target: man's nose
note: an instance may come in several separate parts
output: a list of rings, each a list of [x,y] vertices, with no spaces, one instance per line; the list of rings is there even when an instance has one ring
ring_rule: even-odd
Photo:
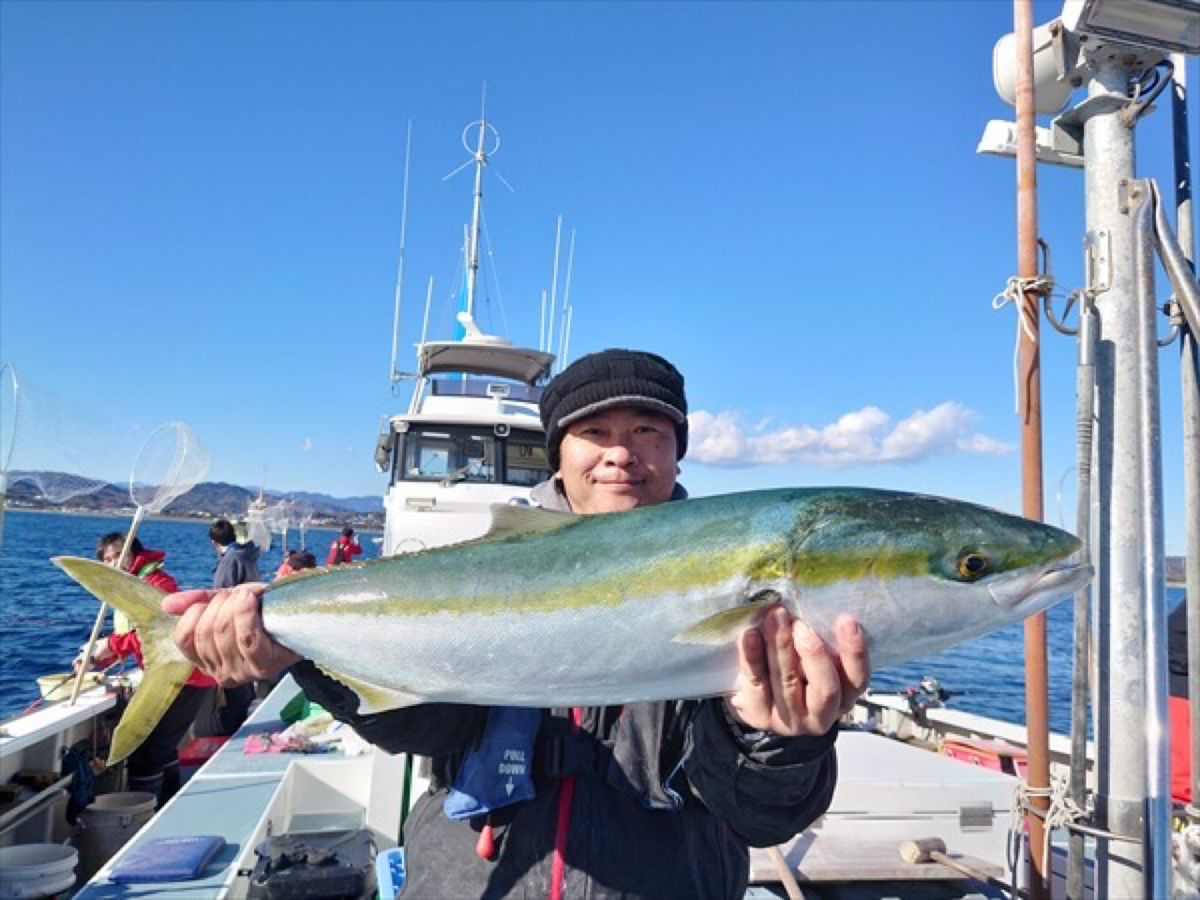
[[[607,448],[605,452],[605,460],[615,465],[624,466],[632,465],[636,460],[636,455],[630,445],[624,442],[618,441]]]

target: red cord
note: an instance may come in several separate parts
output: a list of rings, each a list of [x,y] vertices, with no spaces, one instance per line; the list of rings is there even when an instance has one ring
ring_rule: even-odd
[[[488,820],[483,826],[476,844],[475,849],[477,856],[486,861],[494,860],[495,852],[495,845],[492,824]]]
[[[549,900],[561,900],[565,881],[565,855],[575,783],[574,777],[568,776],[562,779],[560,791],[558,813],[550,883]],[[582,708],[576,707],[571,710],[572,734],[578,733],[582,719]]]

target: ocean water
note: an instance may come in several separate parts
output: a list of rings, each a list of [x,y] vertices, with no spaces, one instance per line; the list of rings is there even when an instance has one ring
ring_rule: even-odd
[[[98,607],[97,601],[49,561],[51,556],[70,555],[94,558],[96,540],[106,532],[126,530],[130,519],[119,517],[26,512],[10,510],[5,513],[0,549],[0,720],[19,712],[39,697],[36,676],[68,670],[80,646],[88,640]],[[217,558],[207,535],[209,521],[144,520],[137,534],[145,547],[166,552],[166,568],[182,588],[211,586]],[[330,543],[341,529],[306,529],[305,546],[323,563]],[[273,535],[271,549],[258,560],[262,576],[271,577],[282,560],[281,535]],[[380,548],[370,539],[378,534],[359,532],[364,554],[357,559],[378,557]],[[288,532],[288,549],[300,548],[299,530]],[[111,628],[111,616],[104,633]]]
[[[6,514],[0,554],[0,720],[20,711],[37,698],[36,675],[67,670],[80,645],[87,640],[97,607],[96,601],[48,561],[51,555],[93,556],[96,539],[104,533],[128,526],[126,519],[10,511]],[[917,684],[924,675],[935,676],[952,695],[949,706],[1018,723],[1024,722],[1023,628],[1017,624],[946,652],[875,673],[871,682],[874,690],[900,690]],[[142,524],[139,534],[145,546],[167,552],[167,567],[182,587],[210,586],[216,558],[207,537],[207,522],[149,520]],[[1048,613],[1049,694],[1052,730],[1069,731],[1073,604],[1067,600]],[[337,530],[309,529],[305,543],[322,561]],[[282,550],[278,534],[259,564],[264,577],[272,574],[280,563]],[[378,547],[367,532],[361,535],[365,558],[378,556]],[[1171,608],[1183,597],[1180,589],[1169,590]],[[289,547],[299,547],[299,533],[290,532]]]

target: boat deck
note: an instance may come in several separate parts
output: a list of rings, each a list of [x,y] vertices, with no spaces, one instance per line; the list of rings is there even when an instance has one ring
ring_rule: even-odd
[[[390,846],[400,815],[397,790],[403,758],[374,753],[348,759],[341,751],[311,756],[292,754],[245,754],[244,747],[251,734],[282,731],[279,711],[297,690],[286,678],[250,719],[120,853],[77,896],[83,900],[125,900],[142,897],[244,897],[255,859],[254,848],[266,835],[291,830],[370,827],[377,831],[380,847]],[[995,896],[982,879],[973,880],[939,863],[913,864],[900,860],[900,842],[938,836],[946,842],[950,854],[986,876],[1005,878],[1000,865],[1015,779],[1007,775],[952,760],[868,732],[848,731],[839,737],[840,779],[831,808],[818,824],[781,848],[796,878],[812,896],[854,896],[857,888],[902,892],[896,896]],[[114,884],[107,880],[111,867],[133,849],[155,839],[199,834],[221,835],[227,845],[200,879],[184,883]],[[752,853],[751,878],[760,885],[747,896],[770,896],[780,877],[765,850]]]
[[[288,753],[245,754],[246,741],[253,734],[280,732],[287,726],[278,718],[281,708],[299,689],[286,677],[236,734],[213,757],[155,817],[76,894],[77,900],[108,900],[155,897],[235,898],[245,896],[248,879],[238,876],[254,866],[254,848],[264,837],[291,829],[321,830],[333,827],[373,827],[381,848],[394,845],[393,834],[399,822],[399,797],[390,803],[386,796],[370,796],[371,782],[396,784],[394,769],[389,777],[373,778],[381,768],[403,767],[403,759],[372,753],[350,759],[341,751],[311,755]],[[220,835],[227,844],[200,878],[184,882],[116,884],[107,879],[112,867],[134,849],[152,840],[193,835]]]

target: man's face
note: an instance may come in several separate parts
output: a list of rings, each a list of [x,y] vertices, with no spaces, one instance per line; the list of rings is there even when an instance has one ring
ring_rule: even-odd
[[[560,465],[557,473],[573,511],[580,514],[616,512],[664,502],[672,495],[677,470],[675,425],[664,415],[634,407],[618,407],[603,411],[569,425],[560,445]]]
[[[101,561],[106,565],[114,567],[118,564],[123,546],[119,543],[111,543],[103,548]]]

